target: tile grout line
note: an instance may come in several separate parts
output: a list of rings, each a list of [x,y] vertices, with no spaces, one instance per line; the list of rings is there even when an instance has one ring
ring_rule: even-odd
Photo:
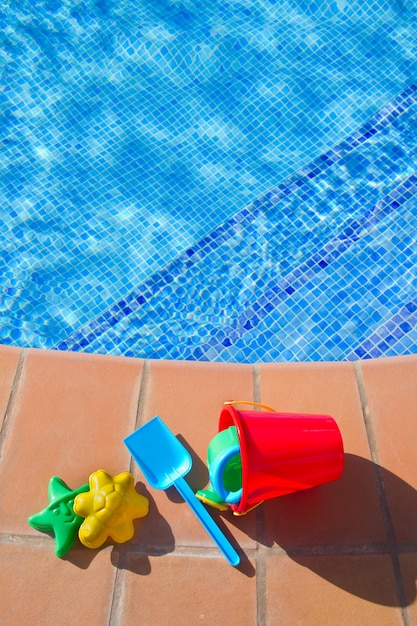
[[[149,360],[143,360],[143,366],[137,399],[136,412],[133,428],[133,431],[138,429],[141,425],[143,420],[143,407],[146,396],[147,388],[148,384],[150,364]],[[132,456],[130,454],[129,472],[133,473],[134,467],[135,467]]]
[[[263,626],[267,624],[266,580],[266,562],[265,551],[263,548],[263,544],[265,533],[265,522],[263,506],[258,506],[256,510],[256,551],[255,555],[256,569],[256,626]],[[261,378],[260,365],[257,363],[253,365],[253,396],[254,402],[261,403]]]
[[[261,380],[260,365],[257,363],[253,365],[253,397],[254,401],[260,403],[261,401]]]
[[[108,626],[118,626],[121,622],[122,609],[125,589],[125,580],[126,570],[124,566],[127,557],[123,553],[118,555],[116,569],[114,577],[113,591],[111,597],[109,611]]]
[[[115,573],[113,589],[110,606],[108,626],[119,626],[121,620],[125,587],[126,569],[124,566],[129,554],[123,552],[119,554],[117,568]],[[136,412],[134,424],[134,431],[140,427],[142,421],[144,400],[148,385],[150,364],[148,360],[144,360],[143,366],[137,399]],[[132,457],[130,456],[129,470],[132,474],[134,466]]]
[[[147,359],[143,361],[143,366],[137,402],[136,418],[135,419],[134,430],[137,430],[143,423],[144,404],[145,404],[146,397],[149,384],[150,373],[150,369],[151,365],[149,360]],[[131,456],[130,465],[130,471],[132,472],[134,467],[133,463],[133,459]]]
[[[0,461],[3,455],[3,449],[5,441],[9,432],[11,415],[17,393],[19,386],[24,363],[28,350],[22,349],[19,358],[14,378],[12,383],[9,397],[5,411],[3,420],[0,431]]]
[[[283,548],[277,544],[263,548],[263,554],[269,554],[275,556],[301,557],[302,556],[313,557],[365,555],[390,555],[390,550],[386,543],[380,544],[358,544],[349,545],[341,544],[325,544],[303,545]],[[20,545],[46,548],[50,549],[52,539],[48,536],[36,536],[25,533],[0,532],[0,545]],[[185,556],[203,558],[222,558],[216,547],[198,546],[176,546],[174,551],[169,554],[173,556]],[[156,544],[143,546],[139,545],[129,546],[118,543],[118,553],[125,556],[132,554],[139,556],[159,556],[167,554],[165,548]],[[417,553],[417,543],[412,544],[401,544],[398,548],[399,553],[404,554]],[[247,555],[255,559],[260,551],[256,548],[246,548]],[[119,568],[123,563],[123,559],[115,566]],[[258,507],[258,511],[262,511],[262,507]],[[81,546],[77,549],[82,550]]]
[[[151,364],[151,360],[145,360],[143,366],[142,377],[139,395],[138,400],[138,405],[136,421],[135,428],[139,428],[143,422],[143,418],[144,406],[148,389],[149,383]]]
[[[361,405],[363,418],[367,437],[375,472],[376,485],[386,533],[388,542],[388,551],[390,555],[392,564],[395,584],[400,608],[404,626],[411,626],[412,623],[408,609],[404,583],[399,558],[398,547],[390,509],[389,505],[379,457],[375,433],[372,422],[362,369],[360,360],[353,363]]]

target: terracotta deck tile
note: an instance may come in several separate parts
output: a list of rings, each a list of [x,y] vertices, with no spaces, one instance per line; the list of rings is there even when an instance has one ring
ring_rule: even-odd
[[[120,626],[127,626],[140,623],[149,626],[158,626],[162,624],[238,624],[242,626],[253,626],[256,622],[256,577],[247,577],[228,565],[222,559],[180,556],[156,557],[147,558],[132,556],[127,564],[125,587],[122,603]]]
[[[265,543],[272,546],[275,542],[282,546],[297,545],[338,544],[343,545],[386,542],[386,534],[376,487],[375,474],[365,428],[354,367],[351,363],[314,363],[308,364],[281,364],[260,366],[261,389],[261,401],[279,411],[295,413],[330,414],[339,426],[344,443],[345,453],[345,466],[342,478],[338,481],[265,502]]]
[[[376,452],[381,466],[396,536],[398,542],[413,542],[417,550],[417,462],[416,445],[417,423],[417,356],[394,358],[363,362],[361,365],[369,414],[375,437]]]
[[[33,624],[41,624],[45,626],[56,624],[78,624],[82,626],[89,626],[93,624],[100,626],[107,624],[110,613],[115,572],[109,557],[109,548],[94,554],[94,558],[87,552],[76,556],[76,564],[70,561],[56,558],[49,546],[1,545],[0,591],[1,623],[10,626],[18,626]]]
[[[217,432],[218,419],[224,401],[238,397],[252,399],[253,395],[253,375],[251,366],[223,364],[152,361],[147,375],[148,382],[141,412],[143,421],[147,421],[158,414],[190,451],[193,459],[193,467],[186,479],[194,490],[205,487],[208,477],[206,465],[207,447],[211,439]],[[165,493],[150,488],[151,504],[148,522],[136,539],[146,545],[164,545],[167,551],[171,551],[175,545],[192,546],[213,546],[213,542],[192,512],[173,487]],[[255,546],[255,518],[252,514],[238,523],[231,513],[220,514],[215,509],[209,508],[211,514],[217,521],[234,544],[243,548]],[[143,480],[140,470],[135,466],[136,475],[139,480]]]
[[[417,575],[417,521],[414,405],[417,357],[363,363],[267,364],[257,366],[204,363],[150,361],[60,352],[7,350],[0,349],[0,364],[5,368],[0,388],[0,405],[7,406],[7,420],[1,434],[2,456],[0,460],[0,558],[3,565],[0,582],[1,620],[12,626],[30,623],[46,625],[74,623],[104,626],[177,623],[309,625],[417,625],[416,579]],[[242,518],[210,510],[243,557],[238,569],[229,565],[176,491],[160,492],[146,485],[137,466],[132,462],[138,490],[150,499],[150,515],[135,522],[135,536],[130,542],[89,550],[77,543],[64,559],[55,558],[53,539],[28,527],[27,516],[46,506],[49,477],[59,474],[72,488],[81,485],[91,472],[101,467],[114,474],[129,469],[130,457],[122,439],[157,413],[192,452],[194,466],[187,479],[194,489],[205,486],[207,478],[206,457],[208,443],[216,433],[219,414],[225,399],[256,399],[281,411],[331,414],[337,421],[345,443],[346,467],[341,481],[268,501]],[[390,526],[390,514],[393,522],[399,545]],[[379,458],[383,470],[373,464]],[[389,498],[384,500],[383,482]]]
[[[27,524],[27,517],[48,505],[47,492],[49,479],[54,475],[59,476],[73,489],[87,482],[90,473],[102,468],[113,475],[129,469],[129,455],[121,439],[134,428],[142,367],[141,361],[121,358],[30,350],[25,357],[18,387],[11,410],[9,433],[3,446],[3,455],[0,466],[0,477],[3,486],[0,495],[0,530],[36,534]]]
[[[5,416],[5,412],[9,401],[20,357],[22,353],[22,349],[6,346],[0,346],[0,373],[1,371],[0,380],[0,428]]]
[[[399,626],[403,624],[395,589],[390,558],[385,555],[358,555],[298,557],[296,561],[284,555],[269,557],[266,563],[266,623],[276,626],[300,626],[321,624],[319,626],[355,626],[361,624],[368,626]]]

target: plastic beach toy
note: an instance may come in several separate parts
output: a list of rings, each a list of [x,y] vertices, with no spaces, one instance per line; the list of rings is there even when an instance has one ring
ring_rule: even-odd
[[[76,540],[79,528],[84,519],[76,514],[73,509],[74,500],[76,496],[89,490],[89,485],[85,484],[75,490],[71,490],[59,476],[53,476],[50,480],[48,488],[48,497],[49,503],[47,507],[41,511],[29,517],[27,522],[34,528],[42,532],[53,532],[55,539],[55,552],[57,557],[63,557],[71,548]]]
[[[244,514],[265,500],[339,479],[343,473],[344,459],[343,442],[338,426],[332,417],[324,415],[278,413],[269,407],[249,402],[231,402],[225,404],[219,419],[219,432],[209,445],[208,458],[210,485],[208,489],[197,492],[197,497],[216,507],[219,502],[228,504],[236,515]],[[248,404],[265,410],[237,410],[234,405]],[[239,441],[236,447],[235,435]],[[239,477],[239,463],[242,471]],[[222,432],[226,434],[220,439]]]
[[[217,545],[231,565],[236,566],[241,562],[239,555],[218,527],[206,509],[197,498],[183,476],[189,472],[192,466],[191,456],[185,448],[159,417],[154,418],[123,440],[125,444],[140,468],[144,476],[151,486],[157,489],[165,490],[174,485],[180,494],[190,507],[201,523]]]
[[[89,481],[90,492],[78,494],[74,501],[74,512],[84,519],[78,531],[80,542],[88,548],[98,548],[110,537],[120,544],[133,538],[134,532],[133,519],[144,517],[148,514],[149,503],[146,497],[137,493],[134,487],[134,479],[131,473],[125,472],[112,476],[103,470],[99,470],[91,474]]]
[[[230,427],[219,432],[211,441],[208,447],[207,463],[209,471],[210,485],[206,489],[197,491],[196,495],[200,500],[212,506],[221,510],[226,510],[229,504],[237,504],[240,500],[242,496],[242,467],[239,441],[235,425]],[[221,489],[215,487],[215,485],[221,484]]]

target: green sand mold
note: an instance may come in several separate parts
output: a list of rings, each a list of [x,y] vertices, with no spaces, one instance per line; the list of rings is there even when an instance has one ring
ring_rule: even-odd
[[[59,476],[53,476],[50,480],[48,487],[48,506],[40,512],[34,514],[28,518],[29,525],[39,531],[48,533],[52,532],[55,538],[55,553],[57,557],[63,557],[73,546],[77,538],[79,528],[84,519],[75,513],[73,509],[74,499],[78,494],[89,491],[89,484],[85,484],[75,490],[71,490]]]

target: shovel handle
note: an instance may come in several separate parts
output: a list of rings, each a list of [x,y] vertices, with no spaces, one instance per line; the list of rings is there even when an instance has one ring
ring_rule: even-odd
[[[175,479],[174,485],[184,500],[190,507],[203,526],[219,548],[227,560],[232,566],[236,566],[240,563],[240,559],[239,555],[217,525],[204,506],[196,497],[191,488],[182,476]]]

